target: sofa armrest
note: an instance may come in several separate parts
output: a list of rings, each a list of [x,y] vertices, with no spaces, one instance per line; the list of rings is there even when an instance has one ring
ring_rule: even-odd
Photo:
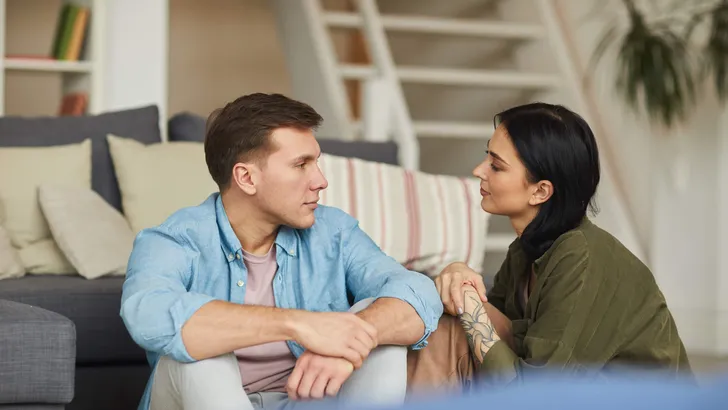
[[[42,403],[67,404],[72,400],[74,393],[76,346],[76,335],[74,323],[60,314],[29,305],[0,299],[0,404]]]

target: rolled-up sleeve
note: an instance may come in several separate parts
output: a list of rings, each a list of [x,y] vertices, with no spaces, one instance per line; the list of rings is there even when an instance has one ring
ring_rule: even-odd
[[[535,320],[531,323],[529,319],[513,321],[514,333],[517,326],[523,326],[527,328],[523,342],[526,357],[522,358],[515,354],[505,342],[497,341],[486,354],[480,368],[480,380],[486,384],[502,385],[522,380],[525,375],[537,370],[544,370],[565,373],[576,371],[580,369],[579,357],[589,356],[584,351],[590,347],[579,341],[588,321],[599,321],[604,309],[596,309],[594,304],[598,291],[599,279],[584,273],[590,264],[586,252],[576,251],[562,255],[553,272],[549,272],[549,279],[542,290]]]
[[[134,341],[143,348],[148,351],[170,356],[177,361],[190,362],[194,361],[187,351],[182,339],[181,330],[186,321],[203,305],[214,299],[212,296],[187,291],[192,270],[193,256],[180,241],[158,228],[141,231],[136,237],[127,268],[127,275],[123,287],[120,313],[126,327]]]
[[[428,337],[437,327],[438,322],[443,312],[443,306],[433,281],[423,274],[408,270],[394,259],[383,252],[376,244],[359,226],[355,219],[349,217],[347,226],[344,230],[342,236],[344,245],[346,277],[347,287],[357,301],[367,298],[395,298],[406,302],[412,306],[424,323],[425,329],[423,337],[411,347],[416,350],[426,346]]]

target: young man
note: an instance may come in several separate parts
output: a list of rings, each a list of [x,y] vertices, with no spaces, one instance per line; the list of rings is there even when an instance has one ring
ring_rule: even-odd
[[[140,232],[134,243],[122,296],[121,315],[133,339],[146,350],[153,371],[139,409],[203,409],[288,408],[298,401],[339,395],[360,400],[402,401],[406,386],[406,346],[420,350],[437,326],[443,307],[433,282],[423,275],[407,270],[386,254],[358,227],[357,221],[339,209],[316,205],[321,191],[328,185],[316,162],[321,152],[313,133],[323,119],[310,106],[279,95],[251,94],[231,102],[210,117],[205,142],[205,154],[209,172],[220,189],[200,205],[179,210],[159,226]]]

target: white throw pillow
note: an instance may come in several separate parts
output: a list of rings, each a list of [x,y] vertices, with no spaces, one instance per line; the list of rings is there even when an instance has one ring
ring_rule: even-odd
[[[38,203],[38,187],[44,183],[86,188],[91,188],[91,140],[87,139],[80,143],[43,147],[0,147],[0,202],[4,202],[5,214],[5,226],[12,243],[19,251],[28,273],[74,273],[72,267],[52,241],[51,233]]]
[[[39,189],[39,198],[41,207],[50,227],[55,242],[79,274],[89,280],[108,275],[124,275],[135,237],[123,215],[104,200],[101,196],[91,189],[48,185],[42,185]]]
[[[482,271],[489,215],[480,208],[479,183],[478,179],[441,175],[436,175],[407,170],[399,166],[322,154],[319,164],[329,183],[328,188],[321,193],[321,203],[339,208],[358,219],[360,226],[383,251],[408,268],[435,277],[448,264],[456,261],[465,262],[476,272]]]
[[[199,205],[212,193],[218,191],[218,187],[210,176],[205,160],[203,144],[198,142],[171,142],[146,145],[131,139],[107,135],[115,172],[119,183],[124,214],[135,234],[141,230],[161,224],[173,213],[182,208]]]

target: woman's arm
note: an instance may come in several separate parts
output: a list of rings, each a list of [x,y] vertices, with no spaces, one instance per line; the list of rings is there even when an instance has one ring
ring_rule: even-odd
[[[479,366],[482,363],[486,355],[497,341],[501,340],[496,328],[480,298],[475,288],[469,285],[464,286],[463,308],[463,312],[460,316],[460,321],[466,333],[471,350]],[[499,311],[493,307],[492,310]]]
[[[479,380],[486,384],[503,385],[519,380],[534,370],[547,370],[566,373],[575,371],[583,361],[598,365],[604,360],[602,353],[606,347],[603,343],[585,343],[580,340],[586,325],[590,327],[587,332],[594,333],[609,306],[605,304],[594,305],[602,278],[587,274],[588,258],[586,252],[570,251],[559,255],[552,271],[540,272],[549,278],[539,291],[537,315],[529,325],[523,340],[523,346],[526,356],[520,358],[502,337],[492,318],[482,312],[485,308],[472,297],[472,290],[468,288],[464,311],[461,320],[468,336],[474,358],[479,362]]]
[[[511,320],[492,304],[489,302],[484,304],[484,307],[491,322],[496,332],[501,339],[508,344],[511,349],[515,351],[515,346],[513,338],[512,324]]]
[[[506,283],[508,272],[502,268],[496,276],[495,284],[488,297],[485,296],[485,286],[482,276],[463,263],[453,263],[448,266],[435,280],[437,290],[441,297],[446,313],[463,318],[459,313],[459,310],[466,311],[464,304],[467,288],[472,291],[485,310],[497,334],[513,349],[514,347],[511,320],[500,311],[498,306],[505,306]]]

